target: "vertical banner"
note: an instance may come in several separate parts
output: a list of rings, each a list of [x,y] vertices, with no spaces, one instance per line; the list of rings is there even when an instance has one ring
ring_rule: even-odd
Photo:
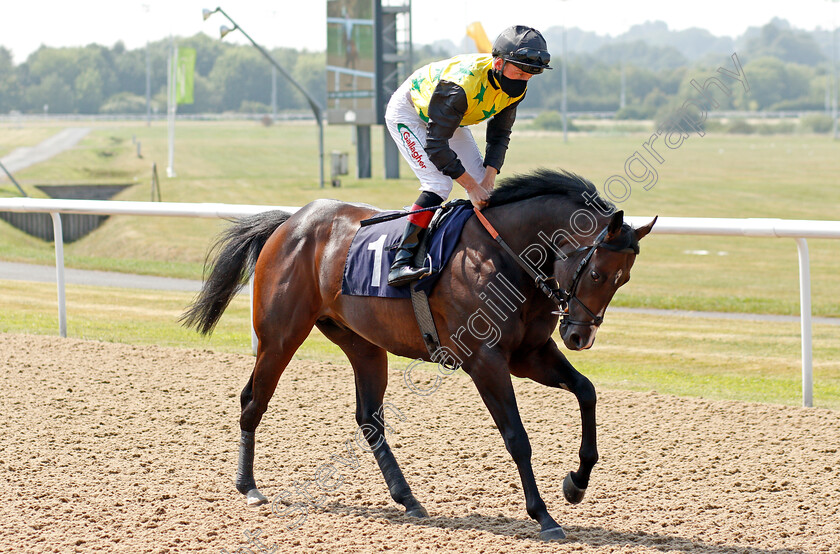
[[[194,73],[196,58],[196,53],[195,49],[189,48],[179,48],[177,51],[176,70],[177,74],[176,83],[176,104],[192,104],[194,101]]]

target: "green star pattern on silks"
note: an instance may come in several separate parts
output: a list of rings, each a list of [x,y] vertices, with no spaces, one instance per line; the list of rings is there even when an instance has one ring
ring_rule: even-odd
[[[476,99],[481,104],[484,100],[484,96],[487,89],[487,87],[482,83],[480,86],[480,92],[472,99]]]
[[[439,81],[441,76],[443,72],[443,68],[438,68],[440,69],[437,69],[432,77],[432,82],[436,82]]]
[[[421,107],[419,110],[419,115],[422,120],[427,123],[431,120],[429,118],[423,111]]]
[[[496,109],[494,104],[489,111],[482,110],[483,116],[484,114],[484,119],[486,119],[495,114],[496,114]]]
[[[461,64],[458,68],[458,73],[461,75],[468,75],[472,76],[475,74],[466,67],[462,66]]]
[[[412,80],[412,87],[411,87],[413,90],[417,90],[419,93],[421,90],[421,86],[420,88],[421,83],[425,80],[423,76],[419,76]]]

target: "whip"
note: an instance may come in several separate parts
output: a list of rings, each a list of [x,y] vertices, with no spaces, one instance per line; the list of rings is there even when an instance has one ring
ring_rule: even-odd
[[[373,217],[361,221],[359,225],[363,227],[375,224],[393,220],[408,216],[414,214],[430,211],[435,211],[444,207],[463,205],[471,203],[470,200],[464,199],[459,199],[443,204],[426,208],[423,208],[411,211],[405,211]]]

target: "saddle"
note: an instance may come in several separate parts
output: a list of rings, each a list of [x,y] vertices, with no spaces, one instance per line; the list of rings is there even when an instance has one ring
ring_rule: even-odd
[[[433,268],[431,256],[427,253],[436,230],[444,226],[448,219],[456,213],[456,208],[463,206],[470,206],[465,209],[472,211],[470,200],[456,200],[448,203],[442,208],[436,212],[420,245],[413,261],[415,267],[425,266],[427,262],[432,273],[424,278],[409,283],[408,287],[411,292],[411,300],[416,319],[425,345],[432,360],[436,360],[439,356],[441,345],[429,304],[428,297],[432,287],[423,287],[419,286],[423,281],[440,272],[443,267]],[[438,361],[448,369],[453,370],[457,369],[458,365],[448,365],[445,360]]]
[[[346,259],[342,284],[342,294],[356,296],[372,296],[394,298],[410,298],[409,286],[394,287],[387,285],[387,273],[393,261],[405,227],[405,220],[398,211],[380,217],[391,219],[361,226],[352,240]],[[417,265],[429,267],[431,274],[421,278],[416,284],[420,289],[430,292],[439,278],[440,272],[446,265],[454,250],[464,225],[474,212],[462,201],[454,201],[441,208],[430,223],[430,231],[425,234],[424,243],[418,248]]]
[[[453,253],[465,224],[474,213],[469,200],[455,200],[446,204],[436,212],[423,239],[413,262],[416,267],[426,266],[430,270],[429,274],[405,286],[395,287],[387,285],[387,274],[396,254],[405,224],[398,212],[384,216],[385,219],[394,219],[361,226],[354,237],[347,255],[342,284],[342,294],[357,296],[372,296],[392,298],[411,298],[420,331],[430,355],[437,353],[440,345],[428,301],[428,297]]]
[[[429,253],[433,238],[437,231],[443,227],[447,222],[456,212],[455,208],[472,204],[469,200],[457,199],[444,204],[442,208],[438,209],[435,213],[422,239],[412,263],[416,267],[427,267],[429,270],[429,274],[411,283],[412,285],[439,273],[448,261],[448,257],[436,268],[434,264],[435,261]],[[393,245],[390,250],[397,250],[399,245]],[[426,285],[425,289],[430,291],[432,287]],[[458,234],[460,237],[460,228]]]

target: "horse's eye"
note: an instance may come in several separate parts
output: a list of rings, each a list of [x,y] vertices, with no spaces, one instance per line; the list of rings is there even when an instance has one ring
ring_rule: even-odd
[[[595,271],[594,270],[590,272],[591,279],[592,278],[595,282],[599,281],[601,276]]]

